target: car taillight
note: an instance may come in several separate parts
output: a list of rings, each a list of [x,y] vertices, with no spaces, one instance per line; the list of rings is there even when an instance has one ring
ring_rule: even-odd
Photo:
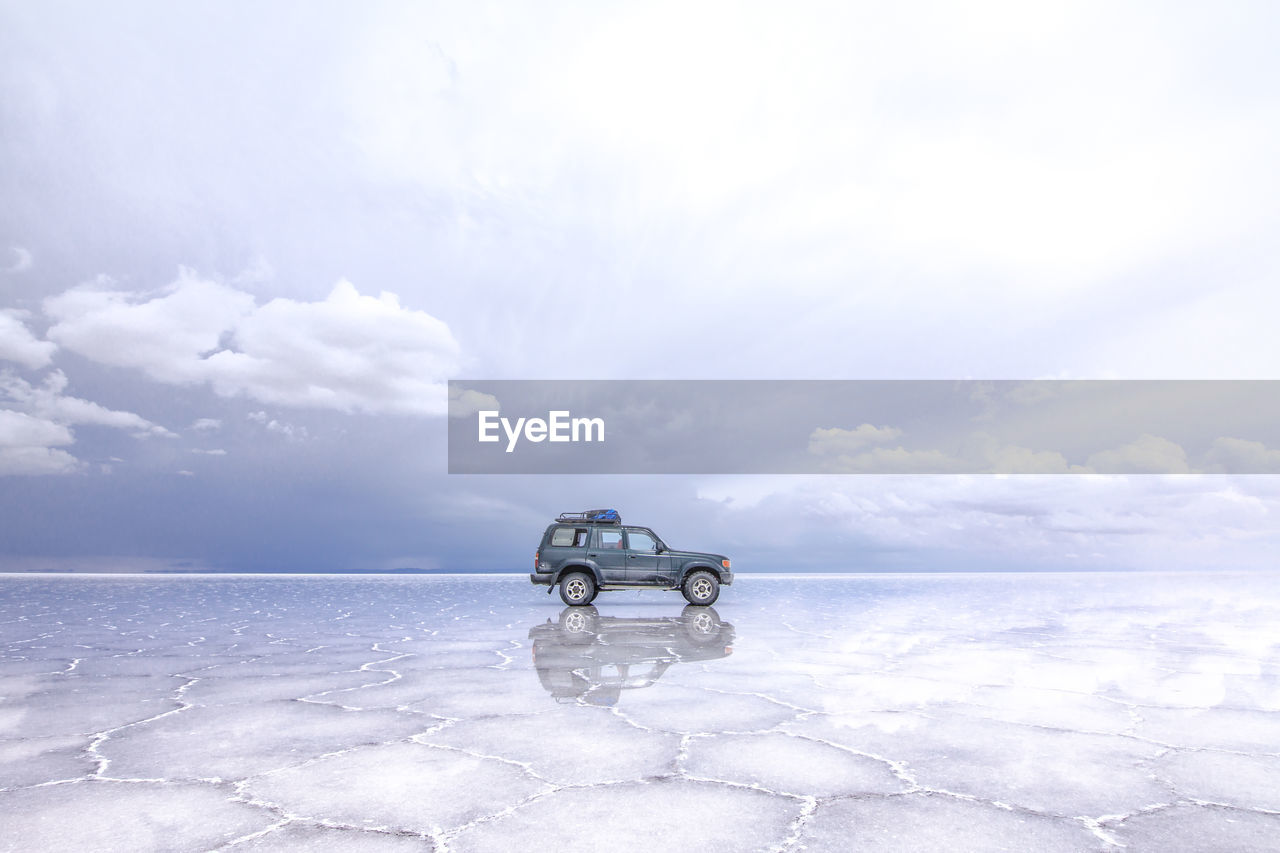
[[[535,572],[538,568],[539,562],[539,552],[535,550],[535,557],[534,564]]]
[[[730,567],[730,560],[728,559],[723,559],[722,562],[722,566],[727,569],[731,568]]]

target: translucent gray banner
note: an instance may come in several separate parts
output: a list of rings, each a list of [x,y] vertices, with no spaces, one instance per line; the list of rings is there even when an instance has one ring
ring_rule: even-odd
[[[1113,474],[1280,473],[1280,380],[1083,380],[982,381],[978,380],[455,380],[450,382],[448,472],[456,474]]]

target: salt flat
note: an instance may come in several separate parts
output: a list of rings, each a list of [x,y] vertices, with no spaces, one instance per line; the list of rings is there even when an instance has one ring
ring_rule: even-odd
[[[739,577],[713,609],[687,608],[675,593],[602,593],[593,608],[569,610],[521,577],[0,576],[0,849],[11,850],[801,850],[1280,850],[1280,596],[1277,575],[1168,574]]]

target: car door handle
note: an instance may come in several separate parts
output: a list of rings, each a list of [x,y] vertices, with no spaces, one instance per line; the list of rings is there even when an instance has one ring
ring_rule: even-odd
[[[593,558],[599,557],[597,553],[588,553],[587,556]]]

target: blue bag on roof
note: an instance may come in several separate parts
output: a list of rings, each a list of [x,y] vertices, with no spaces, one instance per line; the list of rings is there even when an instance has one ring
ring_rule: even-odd
[[[619,524],[621,519],[617,509],[595,509],[578,512],[571,512],[561,513],[557,520],[559,522],[590,522]]]

